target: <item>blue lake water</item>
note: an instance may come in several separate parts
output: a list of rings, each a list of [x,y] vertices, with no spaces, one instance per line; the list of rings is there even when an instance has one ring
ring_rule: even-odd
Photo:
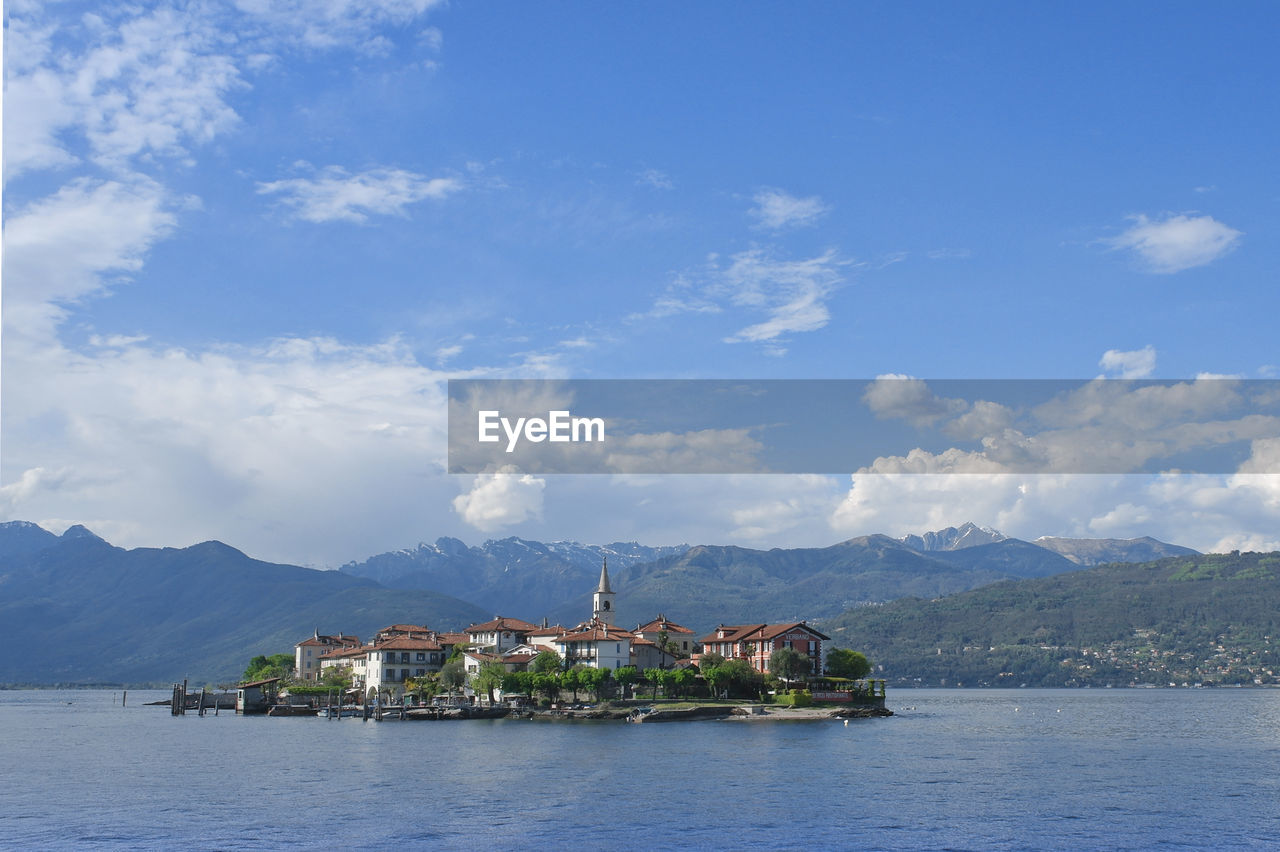
[[[141,706],[165,694],[130,692],[128,707],[119,707],[119,692],[0,692],[0,845],[17,848],[242,849],[277,848],[513,849],[519,847],[610,849],[1280,849],[1280,690],[915,690],[890,693],[896,717],[849,722],[549,723],[511,720],[440,723],[189,715],[175,718],[164,708]]]

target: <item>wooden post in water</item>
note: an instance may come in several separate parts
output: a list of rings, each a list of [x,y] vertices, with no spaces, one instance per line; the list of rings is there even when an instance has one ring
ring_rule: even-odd
[[[198,714],[202,718],[205,714],[205,688],[203,685],[201,688],[199,701]]]
[[[182,700],[180,692],[181,688],[181,684],[173,683],[171,691],[171,715],[176,716],[180,715],[181,711]]]
[[[183,715],[185,715],[187,699],[188,685],[188,680],[184,678],[182,685],[182,692],[181,711]]]
[[[127,690],[123,690],[122,697],[121,705],[122,707],[126,706],[127,702]]]

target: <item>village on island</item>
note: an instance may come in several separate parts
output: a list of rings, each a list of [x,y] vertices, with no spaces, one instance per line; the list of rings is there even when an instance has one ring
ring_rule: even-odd
[[[558,718],[623,718],[646,721],[734,716],[763,717],[785,710],[811,718],[887,715],[884,680],[867,679],[872,667],[860,652],[829,648],[830,638],[807,623],[720,625],[704,636],[661,615],[628,631],[615,624],[617,608],[606,561],[602,565],[589,619],[571,628],[501,616],[456,632],[439,632],[425,625],[394,624],[382,629],[366,644],[355,635],[314,633],[295,645],[291,673],[247,680],[236,687],[237,714],[353,716],[377,719],[495,718],[514,714]],[[185,685],[175,685],[174,712],[185,712]]]

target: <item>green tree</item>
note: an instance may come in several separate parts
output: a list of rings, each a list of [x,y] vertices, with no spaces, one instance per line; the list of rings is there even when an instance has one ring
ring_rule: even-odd
[[[294,656],[290,654],[281,653],[268,656],[262,655],[256,656],[251,659],[242,678],[243,682],[250,682],[269,679],[275,677],[286,678],[293,674],[294,668]]]
[[[458,658],[445,663],[440,672],[440,682],[447,692],[452,693],[458,691],[466,684],[467,674],[463,662]]]
[[[562,664],[562,660],[559,654],[552,650],[548,649],[538,653],[530,665],[532,671],[541,674],[545,674],[560,671]]]
[[[703,666],[702,675],[707,684],[713,698],[719,698],[728,687],[731,677],[731,672],[723,665]]]
[[[658,668],[649,668],[644,670],[644,678],[652,685],[652,698],[656,701],[658,686],[662,683],[663,670]]]
[[[758,696],[763,679],[763,675],[754,669],[745,659],[733,659],[725,662],[721,668],[728,673],[728,687],[731,693],[735,693],[741,697],[752,696]]]
[[[789,685],[793,681],[801,679],[811,673],[811,664],[808,658],[789,646],[774,650],[770,655],[769,664],[770,671]]]
[[[687,695],[688,689],[696,679],[696,676],[690,668],[684,667],[673,671],[673,685],[682,697]]]
[[[353,681],[353,674],[351,665],[331,666],[322,670],[322,675],[318,681],[319,685],[340,691],[344,691],[351,688]]]
[[[583,666],[578,673],[579,688],[589,691],[595,696],[596,700],[600,700],[604,682],[608,679],[609,669],[592,668]]]
[[[478,692],[482,691],[486,693],[490,705],[495,704],[494,690],[501,687],[504,678],[507,672],[503,663],[498,660],[490,660],[481,664],[477,672],[471,676],[472,689]]]
[[[622,690],[622,697],[626,698],[630,688],[638,679],[638,674],[637,669],[633,666],[624,666],[612,671],[613,680],[618,683]]]
[[[712,668],[722,666],[725,662],[725,657],[717,653],[703,653],[700,658],[701,662],[699,668],[703,671],[708,668]]]
[[[561,688],[560,674],[555,672],[540,673],[534,672],[532,682],[533,689],[537,692],[542,694],[549,700],[553,701],[558,698]]]
[[[871,672],[871,665],[865,655],[859,652],[848,649],[837,648],[827,652],[826,673],[831,676],[853,679],[863,679]]]
[[[407,679],[405,683],[405,693],[416,695],[423,702],[429,702],[439,693],[441,686],[439,673],[428,673],[418,677]]]

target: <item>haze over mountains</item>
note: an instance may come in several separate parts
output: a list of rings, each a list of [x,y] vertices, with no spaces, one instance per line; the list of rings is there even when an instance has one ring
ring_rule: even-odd
[[[618,622],[627,627],[661,613],[701,633],[721,623],[830,619],[851,608],[908,597],[937,598],[1001,581],[1044,577],[1080,570],[1083,565],[1151,554],[1170,555],[1195,552],[1151,540],[1018,540],[971,524],[902,539],[873,534],[822,548],[756,550],[731,546],[651,547],[634,543],[599,545],[502,539],[471,547],[448,537],[327,571],[257,561],[218,541],[181,548],[118,549],[79,525],[58,536],[28,522],[0,523],[0,616],[18,647],[0,663],[0,683],[166,682],[184,677],[207,682],[233,681],[253,654],[282,652],[313,631],[354,633],[364,638],[391,622],[426,623],[438,629],[454,629],[501,614],[573,625],[585,618],[603,558],[607,558],[618,601]]]

